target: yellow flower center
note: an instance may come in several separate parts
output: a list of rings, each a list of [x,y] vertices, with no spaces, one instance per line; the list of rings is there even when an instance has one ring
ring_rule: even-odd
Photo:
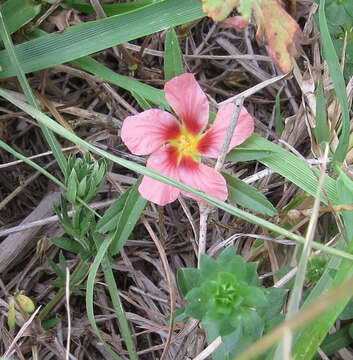
[[[179,153],[179,161],[180,161],[182,157],[187,156],[192,157],[195,161],[200,161],[200,154],[197,148],[198,143],[201,137],[200,135],[196,136],[191,135],[184,127],[182,130],[182,134],[177,138],[170,141],[169,142],[169,143],[177,148]]]
[[[180,152],[184,155],[188,155],[196,150],[197,142],[197,140],[193,137],[189,137],[185,135],[181,135],[177,140],[177,146]]]

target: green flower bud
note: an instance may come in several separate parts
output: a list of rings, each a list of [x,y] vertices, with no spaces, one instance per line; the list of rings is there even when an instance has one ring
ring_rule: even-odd
[[[27,313],[33,313],[35,310],[35,305],[31,298],[25,295],[21,294],[16,294],[15,297],[16,301],[21,309],[22,310]]]

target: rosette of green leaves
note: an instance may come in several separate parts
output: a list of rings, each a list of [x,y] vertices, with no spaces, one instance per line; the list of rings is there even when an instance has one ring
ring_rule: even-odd
[[[96,195],[105,181],[107,169],[107,165],[104,159],[94,160],[90,156],[87,152],[83,158],[77,158],[76,155],[71,155],[68,162],[66,173],[66,182],[67,190],[66,199],[74,205],[78,205],[80,199],[87,203]]]
[[[222,336],[222,344],[213,355],[213,359],[230,359],[239,353],[247,346],[263,335],[267,331],[281,321],[282,317],[280,313],[283,306],[286,294],[286,290],[272,288],[268,289],[261,287],[257,273],[257,263],[245,263],[241,256],[237,255],[232,247],[227,247],[216,260],[206,255],[202,255],[200,263],[200,269],[186,268],[178,271],[178,284],[181,292],[189,304],[180,310],[177,319],[178,321],[191,317],[201,320],[203,326],[205,330],[208,343],[212,342],[217,336]]]
[[[107,169],[107,164],[103,158],[97,161],[90,157],[89,152],[82,158],[77,158],[76,155],[71,155],[68,160],[65,177],[65,181],[67,189],[66,198],[62,197],[61,202],[61,207],[55,207],[55,210],[61,224],[66,233],[66,237],[54,238],[51,239],[57,246],[65,250],[80,254],[82,259],[86,259],[93,254],[96,248],[95,241],[101,242],[99,235],[95,233],[96,222],[94,211],[87,206],[87,203],[94,198],[105,181]],[[72,219],[68,213],[68,203],[72,203]]]

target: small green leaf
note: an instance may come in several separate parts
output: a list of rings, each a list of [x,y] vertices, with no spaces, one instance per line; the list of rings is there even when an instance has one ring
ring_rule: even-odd
[[[245,148],[240,145],[232,150],[231,153],[228,154],[226,158],[227,161],[238,162],[243,162],[257,160],[255,161],[260,161],[261,159],[265,159],[269,157],[275,153],[267,149],[259,149]]]
[[[278,92],[276,96],[275,105],[275,115],[276,131],[279,136],[281,136],[282,133],[284,128],[283,120],[281,116],[280,101],[280,96],[282,92],[283,88],[284,87],[281,87]]]
[[[50,239],[50,241],[60,248],[77,254],[80,254],[81,258],[87,259],[91,254],[83,247],[77,242],[75,240],[65,237],[55,237]]]
[[[186,295],[192,288],[200,286],[200,273],[197,269],[191,268],[185,268],[183,269],[179,269],[177,273],[177,281],[179,289],[182,295],[185,297]]]
[[[141,215],[141,214],[146,206],[148,201],[141,197],[138,191],[138,187],[140,184],[142,179],[142,175],[134,185],[129,193],[123,208],[110,248],[112,255],[117,254],[120,250],[123,247],[135,226]]]
[[[201,255],[200,266],[200,271],[202,282],[206,279],[211,279],[216,278],[217,274],[217,272],[221,271],[220,265],[218,261],[207,255],[203,254]]]
[[[118,223],[121,214],[120,214],[123,209],[128,197],[131,190],[131,188],[124,193],[112,204],[110,206],[105,212],[102,218],[98,221],[96,229],[100,234],[104,234],[115,229]]]
[[[267,288],[263,291],[267,301],[262,304],[258,304],[258,310],[260,315],[266,322],[271,320],[275,316],[280,313],[285,303],[287,296],[288,291],[286,289],[274,288]]]
[[[72,169],[72,170],[67,181],[67,191],[66,196],[67,200],[73,204],[75,204],[77,201],[76,196],[77,198],[77,187],[78,181],[75,169]]]
[[[229,199],[233,201],[239,205],[254,211],[265,215],[274,216],[277,214],[277,211],[271,203],[267,199],[264,195],[260,193],[257,189],[230,175],[224,172],[222,173],[226,179],[229,193]]]
[[[78,184],[77,193],[78,197],[83,198],[84,198],[85,195],[87,190],[87,177],[84,177],[80,183]]]
[[[353,319],[353,300],[350,300],[342,312],[339,317],[340,320],[348,320]]]
[[[164,50],[164,68],[165,80],[168,81],[174,77],[180,75],[184,73],[184,68],[178,38],[173,28],[170,28],[166,35]]]
[[[41,322],[41,326],[46,330],[48,330],[54,327],[58,324],[60,323],[61,319],[58,317],[54,317],[56,318],[47,319],[49,320],[43,321]]]
[[[316,111],[316,125],[313,131],[315,135],[316,140],[318,144],[327,143],[330,138],[330,130],[327,122],[326,105],[327,102],[324,94],[321,77],[318,84],[317,96]]]
[[[316,195],[318,183],[317,177],[305,162],[281,147],[263,138],[256,134],[254,134],[242,144],[241,147],[247,149],[259,149],[271,152],[273,153],[269,156],[257,160],[264,164],[310,194],[314,196]],[[329,198],[333,204],[340,204],[337,195],[335,180],[327,176],[325,180],[325,188]],[[226,160],[231,161],[233,160],[233,154],[236,154],[237,148],[236,148],[229,152]],[[322,201],[326,204],[327,202],[323,196]]]
[[[132,96],[136,99],[140,107],[144,110],[146,110],[151,109],[151,105],[148,102],[140,93],[133,91],[131,91]]]
[[[49,263],[53,270],[59,278],[64,278],[65,274],[60,268],[52,259],[49,258],[47,259]]]

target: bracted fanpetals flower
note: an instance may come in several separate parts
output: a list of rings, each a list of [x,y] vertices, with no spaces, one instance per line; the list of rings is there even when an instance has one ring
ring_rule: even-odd
[[[226,104],[220,108],[211,127],[204,133],[209,117],[209,107],[207,98],[192,74],[186,73],[172,79],[165,84],[164,90],[167,101],[180,120],[168,112],[157,109],[151,109],[134,116],[130,116],[125,119],[121,131],[121,138],[129,150],[136,155],[150,155],[147,161],[147,167],[160,172],[223,201],[227,199],[228,193],[224,177],[216,170],[203,164],[201,160],[202,156],[217,158],[220,152],[231,117],[234,108],[234,104]],[[139,187],[141,196],[152,202],[163,206],[176,200],[180,193],[179,189],[146,176],[145,175]],[[228,151],[245,141],[254,132],[254,120],[244,107],[242,107]],[[195,198],[192,194],[181,192],[185,195]]]

